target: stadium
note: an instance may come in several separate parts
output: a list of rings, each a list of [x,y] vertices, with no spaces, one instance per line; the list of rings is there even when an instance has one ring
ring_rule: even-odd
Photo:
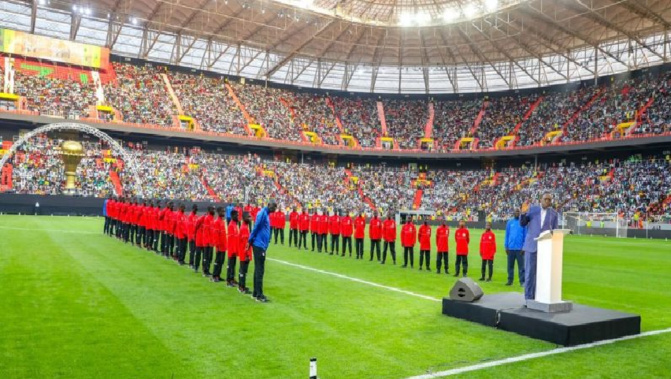
[[[0,298],[0,378],[65,377],[410,378],[467,377],[670,377],[671,331],[671,73],[671,1],[659,0],[7,0],[0,2]]]

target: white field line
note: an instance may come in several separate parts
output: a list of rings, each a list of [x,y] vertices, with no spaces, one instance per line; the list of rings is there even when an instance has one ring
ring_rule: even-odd
[[[311,267],[292,263],[280,260],[273,258],[267,258],[268,260],[290,266],[327,275],[336,277],[358,283],[364,284],[375,287],[385,289],[391,291],[408,295],[436,302],[440,302],[443,300],[436,298],[432,297],[401,289],[380,284],[356,278]]]
[[[619,342],[651,336],[663,334],[671,332],[671,328],[658,330],[645,332],[640,334],[613,339],[600,341],[576,346],[559,348],[547,351],[522,355],[489,362],[482,363],[443,371],[414,376],[407,379],[427,379],[445,377],[499,366],[519,362],[560,354],[612,344]]]

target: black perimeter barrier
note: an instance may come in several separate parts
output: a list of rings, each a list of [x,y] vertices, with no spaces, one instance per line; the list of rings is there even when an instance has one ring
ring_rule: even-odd
[[[105,198],[69,196],[63,195],[35,195],[3,193],[0,196],[0,213],[6,214],[76,216],[101,216]],[[667,239],[671,238],[671,230],[647,230],[629,228],[628,232],[628,238],[636,238]],[[182,202],[186,207],[186,212],[190,211],[192,204],[197,204],[200,214],[204,212],[209,205],[220,206],[225,206],[225,203],[197,202],[173,200],[175,207]],[[615,230],[609,229],[593,228],[591,234],[597,236],[609,233],[613,235]],[[486,221],[466,222],[467,228],[483,229]],[[491,227],[500,234],[505,230],[506,222],[494,222]],[[450,221],[446,223],[452,230],[458,226],[458,221]],[[429,221],[430,225],[439,225],[441,221]]]

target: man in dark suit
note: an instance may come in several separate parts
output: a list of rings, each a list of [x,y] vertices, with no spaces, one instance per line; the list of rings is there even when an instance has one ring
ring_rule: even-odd
[[[520,225],[527,228],[526,236],[523,249],[525,253],[525,278],[524,282],[525,294],[525,299],[530,300],[535,299],[536,281],[537,247],[537,241],[534,240],[544,231],[556,229],[558,226],[558,217],[557,213],[552,207],[553,196],[549,193],[542,194],[541,206],[535,205],[530,207],[526,204],[522,206],[520,221]]]

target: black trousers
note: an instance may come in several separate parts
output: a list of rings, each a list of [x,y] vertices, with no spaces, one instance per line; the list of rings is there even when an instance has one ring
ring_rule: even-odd
[[[315,242],[318,242],[318,234],[314,232],[311,232],[311,250],[314,251],[316,246],[319,244]]]
[[[153,230],[149,229],[146,232],[146,242],[145,244],[148,249],[152,249],[151,248],[153,245],[153,234],[154,234]]]
[[[318,237],[318,251],[321,253],[323,247],[325,253],[328,249],[327,234],[319,234]]]
[[[404,267],[407,266],[408,262],[408,258],[409,258],[410,266],[414,268],[414,248],[412,247],[404,247]]]
[[[255,246],[253,246],[253,260],[255,261],[254,268],[254,282],[253,297],[259,297],[264,296],[263,291],[263,278],[265,270],[265,264],[266,252],[265,250]]]
[[[491,280],[493,273],[493,259],[491,260],[487,260],[483,259],[482,262],[481,272],[482,274],[481,278],[485,278],[486,272],[486,268],[488,267],[489,268],[489,272],[487,278]]]
[[[300,234],[298,243],[298,247],[299,249],[303,248],[307,249],[307,231],[301,231]]]
[[[437,255],[437,260],[436,264],[437,268],[437,272],[440,273],[441,267],[441,263],[445,262],[444,263],[444,272],[447,273],[449,272],[449,256],[448,252],[438,252]]]
[[[508,279],[508,283],[512,283],[514,280],[514,272],[515,262],[517,262],[518,268],[518,275],[520,284],[524,284],[525,271],[524,264],[524,256],[521,250],[509,250],[507,253],[507,263]]]
[[[139,226],[138,229],[136,236],[136,245],[143,245],[144,243],[146,232],[146,231],[145,227],[141,226]]]
[[[294,246],[297,246],[298,244],[298,229],[290,229],[289,236],[288,245],[291,246],[293,241]]]
[[[104,231],[103,229],[104,234],[109,234],[110,228],[110,218],[107,216],[105,216],[104,219]]]
[[[336,255],[339,251],[339,247],[340,236],[338,235],[331,234],[331,254],[335,253],[333,252],[335,251]]]
[[[160,231],[158,230],[154,230],[153,235],[153,247],[152,247],[155,252],[159,252],[158,248],[159,246]]]
[[[181,238],[183,239],[177,239],[177,257],[178,261],[181,265],[185,263],[186,251],[187,239],[185,238]]]
[[[115,234],[117,238],[122,238],[123,228],[123,224],[121,221],[117,220],[115,222]]]
[[[349,248],[349,255],[351,258],[352,254],[352,238],[351,236],[347,237],[343,236],[342,239],[342,256],[346,256],[346,252]]]
[[[175,238],[174,235],[168,234],[167,237],[167,251],[166,255],[169,256],[175,256],[174,251],[175,242]]]
[[[136,240],[135,238],[137,230],[137,225],[133,224],[130,224],[129,233],[129,239],[132,244],[135,244]]]
[[[160,234],[160,252],[165,255],[166,253],[167,248],[166,247],[167,243],[166,234],[164,231],[161,231]]]
[[[370,261],[374,260],[373,259],[373,254],[374,250],[376,250],[377,258],[378,261],[380,261],[381,254],[380,253],[380,240],[371,240],[370,255]]]
[[[430,250],[420,250],[419,267],[421,271],[424,261],[426,262],[426,269],[430,271]]]
[[[231,257],[229,257],[227,267],[227,276],[226,278],[227,282],[233,282],[235,278],[235,277],[236,256],[235,255]]]
[[[382,256],[382,263],[386,262],[387,250],[389,249],[392,260],[395,265],[396,261],[395,242],[396,241],[385,241]]]
[[[192,266],[196,272],[198,271],[200,264],[201,258],[204,254],[204,247],[196,247],[195,253],[194,255],[194,259],[192,262]]]
[[[248,270],[249,265],[250,261],[240,261],[239,273],[238,278],[238,286],[241,288],[246,289],[246,278]]]
[[[359,259],[363,259],[363,238],[356,238],[355,240],[355,244],[356,258]]]
[[[278,236],[280,237],[281,243],[282,244],[284,244],[284,228],[275,228],[274,231],[274,243],[277,244],[278,242]]]
[[[129,238],[130,230],[130,224],[126,223],[124,223],[123,226],[123,238],[125,242],[128,242]]]
[[[204,248],[203,253],[203,272],[204,274],[209,276],[210,274],[210,269],[213,257],[213,247],[208,246]]]
[[[192,267],[194,264],[195,255],[196,249],[195,240],[190,240],[188,244],[189,244],[189,263]]]
[[[213,278],[217,278],[220,279],[221,277],[221,273],[224,261],[225,261],[226,252],[222,251],[217,251],[215,256],[213,274]]]
[[[457,255],[456,261],[456,265],[455,269],[456,271],[455,275],[459,275],[460,271],[460,267],[463,263],[463,273],[465,277],[467,275],[468,267],[468,257],[465,255]]]

